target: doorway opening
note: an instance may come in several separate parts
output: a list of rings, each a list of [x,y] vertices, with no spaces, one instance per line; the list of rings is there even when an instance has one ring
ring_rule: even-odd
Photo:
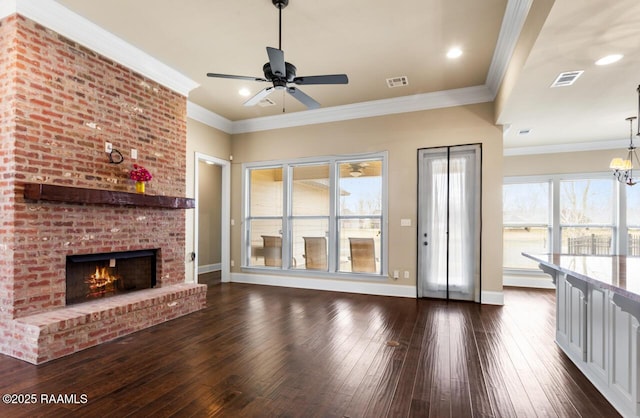
[[[204,273],[203,278],[207,280],[211,277],[218,278],[223,282],[230,282],[230,162],[225,160],[199,153],[195,153],[195,194],[196,204],[194,218],[194,252],[192,256],[194,264],[194,275],[195,281],[200,282],[199,276]]]

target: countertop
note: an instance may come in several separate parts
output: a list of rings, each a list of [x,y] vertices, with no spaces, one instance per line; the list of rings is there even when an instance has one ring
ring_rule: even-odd
[[[551,254],[537,254],[521,253],[525,256],[543,265],[585,281],[591,284],[605,288],[640,303],[640,257],[616,256],[602,256]]]

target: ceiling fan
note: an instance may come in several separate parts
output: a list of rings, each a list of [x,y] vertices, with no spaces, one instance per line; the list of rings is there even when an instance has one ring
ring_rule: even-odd
[[[263,67],[264,78],[213,73],[207,73],[207,77],[235,79],[266,82],[271,82],[273,86],[265,88],[244,103],[244,106],[253,106],[257,104],[275,90],[285,90],[292,96],[310,109],[320,108],[320,104],[315,100],[296,87],[288,84],[303,85],[340,84],[348,84],[348,78],[346,74],[321,75],[309,76],[296,76],[296,67],[292,64],[284,61],[284,53],[281,48],[282,28],[282,11],[288,4],[290,0],[272,0],[273,5],[279,9],[279,48],[266,47],[269,62],[265,63]]]

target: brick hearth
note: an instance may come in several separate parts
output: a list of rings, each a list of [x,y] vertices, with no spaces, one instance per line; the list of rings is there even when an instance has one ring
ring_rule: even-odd
[[[24,183],[40,183],[116,191],[133,192],[133,182],[127,178],[133,163],[129,158],[121,165],[110,164],[103,143],[110,142],[128,158],[130,148],[139,150],[137,163],[149,169],[154,177],[147,187],[147,194],[184,197],[186,172],[186,98],[24,17],[14,15],[0,21],[0,71],[4,74],[0,89],[0,250],[0,352],[35,363],[50,360],[202,308],[205,303],[206,285],[185,284],[185,211],[150,207],[117,206],[24,200]],[[65,308],[65,263],[67,255],[137,250],[158,248],[157,288]]]

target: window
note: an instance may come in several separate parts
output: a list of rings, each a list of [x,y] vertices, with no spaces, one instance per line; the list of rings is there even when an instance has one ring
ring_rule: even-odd
[[[532,260],[522,256],[521,252],[538,253],[546,253],[550,251],[551,233],[551,216],[550,181],[530,183],[507,184],[503,186],[503,266],[510,269],[536,268],[537,264]]]
[[[626,213],[627,235],[627,242],[628,248],[627,255],[632,256],[640,256],[640,211],[638,210],[640,207],[640,189],[635,187],[625,187],[626,195]]]
[[[383,275],[385,260],[385,230],[384,226],[386,153],[357,157],[314,159],[304,159],[266,165],[257,163],[245,165],[245,222],[243,267],[272,269],[300,272]]]
[[[640,256],[640,213],[636,210],[640,205],[640,189],[630,188],[617,182],[608,174],[598,174],[562,176],[507,178],[503,187],[503,220],[504,270],[537,269],[536,264],[522,256],[521,252],[540,253],[557,253],[581,255],[599,255],[624,254]]]

